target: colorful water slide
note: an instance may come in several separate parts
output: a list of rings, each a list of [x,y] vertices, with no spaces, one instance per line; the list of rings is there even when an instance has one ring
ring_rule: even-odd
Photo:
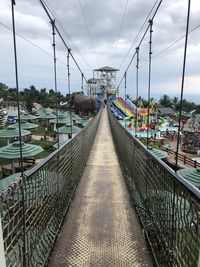
[[[122,111],[125,116],[130,117],[134,116],[134,109],[131,107],[130,106],[127,101],[126,103],[120,96],[118,99],[117,97],[114,101],[113,99],[113,104],[119,109]]]

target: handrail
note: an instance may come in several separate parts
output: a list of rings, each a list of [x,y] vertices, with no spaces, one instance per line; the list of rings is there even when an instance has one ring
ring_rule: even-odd
[[[65,217],[88,158],[91,147],[96,134],[101,114],[101,109],[92,121],[71,140],[64,144],[50,155],[42,162],[29,171],[24,172],[24,176],[19,178],[0,194],[0,212],[2,224],[2,229],[4,240],[4,247],[6,259],[6,265],[10,267],[17,266],[46,266],[51,252],[63,221]]]
[[[183,162],[185,166],[187,163],[190,166],[195,168],[200,167],[200,163],[197,163],[199,162],[193,160],[185,155],[183,155],[179,153],[178,154],[178,161]],[[176,156],[176,152],[172,150],[165,147],[162,147],[162,150],[168,152],[170,154],[174,154],[172,155]]]
[[[120,124],[110,111],[109,116],[112,133],[125,179],[129,189],[145,233],[157,266],[172,266],[197,267],[200,247],[200,191],[186,180],[178,175],[164,162],[155,156],[153,152],[149,150]]]

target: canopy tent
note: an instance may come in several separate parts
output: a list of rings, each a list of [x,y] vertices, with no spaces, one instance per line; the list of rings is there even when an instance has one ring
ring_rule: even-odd
[[[12,183],[17,179],[21,177],[21,172],[17,173],[16,173],[4,178],[0,180],[0,192],[8,188],[10,185]]]
[[[68,124],[66,125],[59,128],[58,127],[59,139],[60,144],[65,142],[69,139],[73,138],[75,134],[77,134],[80,130],[81,132],[81,128],[77,127],[73,125],[71,127],[71,124]]]
[[[199,188],[200,188],[200,168],[185,168],[187,169],[182,169],[177,171],[177,174],[181,176],[191,183],[195,186]]]
[[[18,140],[17,142],[13,142],[13,143],[7,146],[0,148],[0,158],[6,159],[10,159],[12,162],[12,171],[14,174],[14,161],[15,159],[19,159],[21,158],[20,149],[20,143]],[[23,143],[22,141],[22,156],[23,158],[28,157],[32,157],[44,151],[42,147],[37,145]]]
[[[25,130],[29,130],[34,129],[39,127],[39,125],[23,121],[20,122],[21,125],[21,129]],[[11,126],[18,128],[19,124],[18,126],[18,123],[16,123]]]
[[[73,133],[71,134],[78,133],[81,129],[77,127],[72,125],[72,126],[69,124],[66,125],[59,128],[58,129],[58,133],[61,134],[69,134]]]
[[[152,151],[158,158],[163,159],[167,158],[168,157],[168,153],[164,151],[158,149],[152,148],[150,146],[150,151]]]
[[[32,115],[28,113],[23,113],[25,114],[20,115],[20,119],[21,121],[34,120],[38,118],[37,116]]]
[[[67,117],[60,117],[59,115],[58,119],[56,118],[50,120],[49,122],[51,123],[58,124],[56,123],[61,124],[69,124],[70,123],[70,119]]]
[[[0,131],[0,138],[6,138],[8,142],[9,145],[9,138],[19,137],[19,129],[12,125],[8,126],[7,128]],[[26,136],[31,134],[31,132],[26,130],[23,130],[22,128],[21,132],[21,136]]]
[[[65,118],[70,116],[69,113],[62,110],[58,110],[58,113],[56,110],[55,109],[52,113],[57,116],[57,112],[58,114],[58,117],[62,117]]]
[[[44,112],[43,114],[39,115],[38,119],[45,119],[43,120],[53,119],[57,117],[53,114],[54,113],[49,112]]]

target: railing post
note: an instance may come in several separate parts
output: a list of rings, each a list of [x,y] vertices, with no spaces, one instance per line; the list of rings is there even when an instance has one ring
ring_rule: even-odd
[[[0,266],[2,267],[6,267],[5,251],[4,250],[3,235],[2,227],[1,214],[0,215]]]
[[[198,167],[197,166],[197,161],[195,159],[194,164],[194,168]]]
[[[153,20],[151,19],[149,19],[149,23],[150,27],[149,26],[150,32],[149,49],[149,62],[148,79],[148,108],[147,125],[147,150],[149,147],[149,131],[150,117],[149,119],[150,115],[150,105],[151,89],[151,71],[152,65],[151,67],[152,63],[152,42],[153,26]]]
[[[136,72],[136,101],[138,101],[139,84],[139,47],[137,47],[136,50],[137,57]],[[136,104],[136,108],[135,123],[135,138],[137,135],[137,131],[138,117],[137,102]]]
[[[186,163],[186,156],[184,156],[184,166]]]
[[[199,251],[199,256],[198,263],[198,267],[200,267],[200,253]]]

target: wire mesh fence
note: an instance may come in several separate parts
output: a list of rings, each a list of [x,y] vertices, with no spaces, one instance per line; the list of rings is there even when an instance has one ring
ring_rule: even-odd
[[[156,265],[165,267],[168,266],[191,267],[198,266],[198,262],[200,245],[200,194],[199,190],[177,175],[163,162],[159,159],[150,151],[127,131],[123,128],[110,112],[109,117],[114,140],[123,172],[141,222],[144,228],[145,235],[150,246]]]
[[[77,185],[82,174],[97,130],[101,112],[78,134],[70,141],[64,145],[58,150],[53,153],[45,160],[7,188],[0,195],[0,219],[1,217],[5,253],[7,266],[46,266],[48,262],[49,256],[53,247],[63,221],[65,217]]]

